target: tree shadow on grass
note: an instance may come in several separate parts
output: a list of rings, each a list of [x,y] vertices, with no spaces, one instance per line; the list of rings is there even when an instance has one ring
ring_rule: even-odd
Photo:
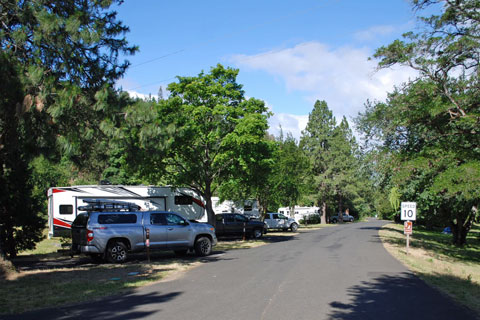
[[[167,302],[181,295],[181,292],[174,292],[163,294],[159,292],[151,292],[142,294],[131,291],[125,294],[114,296],[104,299],[72,306],[62,307],[53,309],[43,309],[18,315],[6,315],[0,316],[3,320],[16,319],[31,320],[44,319],[119,319],[123,320],[132,319],[137,319],[149,316],[156,313],[161,313],[161,309],[156,306],[153,310],[147,306],[152,305],[156,305]],[[138,310],[145,306],[144,311]]]
[[[452,258],[467,262],[480,263],[480,254],[479,245],[472,243],[463,247],[454,246],[451,242],[451,235],[441,233],[432,231],[426,231],[424,228],[419,230],[414,230],[413,234],[410,238],[410,246],[413,248],[420,248],[430,252],[433,254],[441,254],[446,256]],[[399,246],[405,246],[405,237],[402,230],[387,227],[382,230],[394,232],[397,235],[402,235],[400,236],[383,236],[383,241],[387,243]]]
[[[140,286],[147,282],[162,280],[168,274],[173,274],[199,262],[204,263],[210,263],[227,259],[222,256],[215,255],[204,257],[198,257],[193,254],[189,254],[180,257],[171,252],[154,252],[149,263],[145,254],[140,253],[130,256],[127,262],[123,264],[95,264],[87,257],[81,258],[79,263],[68,261],[62,267],[46,265],[44,260],[28,266],[28,272],[16,273],[14,277],[0,280],[0,313],[18,313],[27,310],[33,310],[45,307],[60,306],[75,302],[88,301],[96,299],[110,299],[105,297],[122,294],[135,297],[131,287]],[[166,298],[155,295],[152,298]],[[70,267],[73,263],[74,267]]]
[[[328,318],[349,320],[358,319],[420,320],[460,319],[464,320],[477,319],[477,315],[472,311],[457,304],[445,295],[427,285],[417,277],[409,273],[396,274],[380,273],[369,273],[372,279],[352,287],[348,291],[348,297],[346,301],[335,301],[330,303],[332,310]],[[451,281],[450,277],[438,276],[438,281]]]

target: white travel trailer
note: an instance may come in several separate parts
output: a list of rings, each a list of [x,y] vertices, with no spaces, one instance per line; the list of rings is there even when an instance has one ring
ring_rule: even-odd
[[[98,185],[87,185],[83,186],[59,187],[53,187],[48,190],[48,211],[49,237],[54,237],[64,235],[70,233],[71,224],[78,214],[83,212],[80,207],[88,205],[86,201],[93,199],[120,200],[135,204],[139,206],[141,210],[158,210],[173,211],[178,213],[187,219],[192,220],[202,220],[205,216],[205,203],[201,197],[192,190],[188,188],[180,188],[149,186]]]
[[[278,212],[288,216],[290,217],[294,217],[297,223],[301,220],[311,215],[318,215],[320,211],[319,212],[320,208],[318,207],[305,207],[295,206],[294,209],[293,213],[290,212],[290,208],[288,207],[283,207],[278,209]]]
[[[251,200],[237,201],[235,202],[231,200],[224,200],[222,203],[218,197],[212,197],[212,204],[215,214],[224,213],[240,213],[245,215],[249,217],[256,218],[260,217],[260,213],[257,200]]]

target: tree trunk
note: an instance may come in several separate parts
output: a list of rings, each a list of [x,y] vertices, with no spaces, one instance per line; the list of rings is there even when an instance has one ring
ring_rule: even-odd
[[[215,227],[216,225],[215,213],[213,209],[212,196],[211,185],[210,183],[206,183],[205,191],[205,195],[204,195],[206,203],[206,210],[208,222],[211,225]]]
[[[467,219],[462,218],[457,216],[456,223],[453,221],[450,222],[451,227],[452,231],[452,237],[453,235],[452,243],[457,246],[464,246],[466,243],[466,239],[467,235],[471,228],[475,215],[469,214],[467,218]]]
[[[260,207],[260,217],[261,221],[264,221],[265,217],[267,213],[268,207],[268,202],[267,200],[263,200],[263,202],[260,198],[258,199],[257,200]]]
[[[327,207],[326,202],[322,202],[321,207],[321,224],[326,224],[326,209]]]
[[[343,209],[342,196],[340,192],[339,195],[339,221],[342,222],[343,222]]]

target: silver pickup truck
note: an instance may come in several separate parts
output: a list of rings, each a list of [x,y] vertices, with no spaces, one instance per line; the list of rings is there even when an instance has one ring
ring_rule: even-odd
[[[281,229],[286,232],[289,228],[292,232],[296,232],[298,229],[298,224],[293,218],[289,218],[284,215],[280,213],[267,213],[267,214],[264,221],[267,226],[268,231],[269,230],[274,229]]]
[[[101,260],[105,259],[110,262],[119,263],[126,261],[128,252],[137,252],[145,250],[147,246],[152,249],[161,250],[172,250],[178,254],[185,254],[192,248],[198,256],[205,256],[210,254],[213,246],[217,245],[217,240],[214,227],[208,224],[191,222],[185,219],[178,214],[172,212],[158,211],[145,211],[121,212],[95,212],[83,213],[77,216],[72,225],[72,253],[86,253],[96,260]]]
[[[344,213],[343,212],[342,217],[343,222],[352,222],[354,221],[354,217],[346,213]],[[340,221],[340,214],[336,214],[336,215],[330,217],[330,221],[333,223],[336,223]]]

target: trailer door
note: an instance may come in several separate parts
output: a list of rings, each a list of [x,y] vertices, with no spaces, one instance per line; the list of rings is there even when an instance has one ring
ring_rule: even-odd
[[[59,189],[53,189],[52,191],[51,204],[52,208],[53,232],[53,237],[62,236],[69,236],[71,232],[71,225],[76,216],[76,197],[73,196],[72,192]]]

